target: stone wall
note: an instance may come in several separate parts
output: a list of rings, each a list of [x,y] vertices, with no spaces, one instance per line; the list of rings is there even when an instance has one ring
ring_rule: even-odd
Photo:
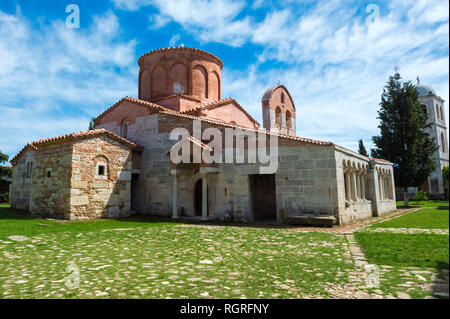
[[[72,162],[71,191],[70,202],[70,219],[78,219],[115,218],[129,216],[131,209],[131,186],[132,152],[130,148],[111,138],[106,136],[100,136],[98,137],[80,140],[75,142],[73,147]],[[99,165],[105,166],[104,175],[99,175]]]
[[[62,219],[68,219],[70,215],[69,200],[70,202],[70,181],[72,170],[71,163],[73,143],[69,142],[55,142],[57,143],[40,146],[36,152],[35,159],[35,164],[33,172],[33,176],[31,198],[32,196],[30,210],[33,214],[37,214],[43,216],[49,216]]]
[[[34,163],[35,151],[30,150],[25,153],[18,161],[17,165],[14,166],[12,170],[12,178],[11,191],[10,204],[12,208],[17,209],[28,210],[30,205],[30,195],[32,184],[32,178],[27,171],[28,166],[29,168],[30,163]]]

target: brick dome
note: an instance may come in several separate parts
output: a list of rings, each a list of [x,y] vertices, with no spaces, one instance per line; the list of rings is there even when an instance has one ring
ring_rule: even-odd
[[[190,96],[197,99],[201,102],[219,100],[221,97],[221,71],[223,64],[221,60],[212,54],[205,51],[193,48],[183,47],[168,47],[149,52],[141,56],[137,62],[140,68],[139,77],[139,98],[143,100],[152,101],[165,97],[180,94]]]

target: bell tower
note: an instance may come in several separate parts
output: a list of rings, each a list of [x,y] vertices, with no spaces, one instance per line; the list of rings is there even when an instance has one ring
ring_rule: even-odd
[[[295,106],[290,94],[284,85],[278,84],[278,85],[268,88],[264,94],[262,100],[263,122],[263,126],[267,131],[296,136],[296,113]]]
[[[428,133],[434,138],[438,148],[435,154],[436,169],[431,174],[428,179],[428,191],[433,195],[440,195],[444,194],[444,181],[442,175],[442,169],[449,166],[449,147],[447,137],[447,127],[445,117],[445,112],[444,101],[431,86],[420,83],[419,77],[417,80],[416,88],[418,92],[419,98],[418,98],[423,108],[428,114],[429,119],[432,123],[431,127],[427,129]]]

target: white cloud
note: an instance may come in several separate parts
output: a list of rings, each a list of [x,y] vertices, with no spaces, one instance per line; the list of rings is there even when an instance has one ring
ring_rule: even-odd
[[[87,129],[90,118],[97,115],[107,107],[125,95],[136,95],[137,87],[137,66],[135,62],[135,40],[120,42],[116,40],[120,33],[118,18],[110,11],[102,15],[93,17],[92,25],[86,29],[67,29],[63,21],[54,21],[49,25],[42,25],[37,29],[32,29],[26,18],[18,11],[14,14],[8,14],[0,11],[0,84],[1,99],[0,103],[0,149],[12,156],[26,143],[40,138],[64,134]]]

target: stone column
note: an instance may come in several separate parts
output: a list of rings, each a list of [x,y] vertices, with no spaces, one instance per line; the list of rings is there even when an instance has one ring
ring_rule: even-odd
[[[366,173],[362,173],[360,176],[361,180],[361,189],[362,195],[361,193],[361,197],[364,201],[366,199],[366,195],[365,192],[366,192],[365,187],[365,178],[364,174]]]
[[[356,175],[356,171],[354,170],[352,170],[352,198],[355,202],[357,199],[357,188]]]
[[[361,187],[360,172],[358,171],[357,170],[355,174],[356,176],[356,197],[357,199],[361,199]]]
[[[347,171],[345,172],[346,186],[346,200],[350,201],[351,199],[351,179],[350,177],[351,171]]]
[[[171,173],[173,177],[173,214],[172,218],[178,218],[178,178],[176,170],[172,170]]]
[[[207,182],[206,173],[202,173],[204,174],[201,174],[202,182],[202,218],[205,219],[208,217],[208,189]]]

